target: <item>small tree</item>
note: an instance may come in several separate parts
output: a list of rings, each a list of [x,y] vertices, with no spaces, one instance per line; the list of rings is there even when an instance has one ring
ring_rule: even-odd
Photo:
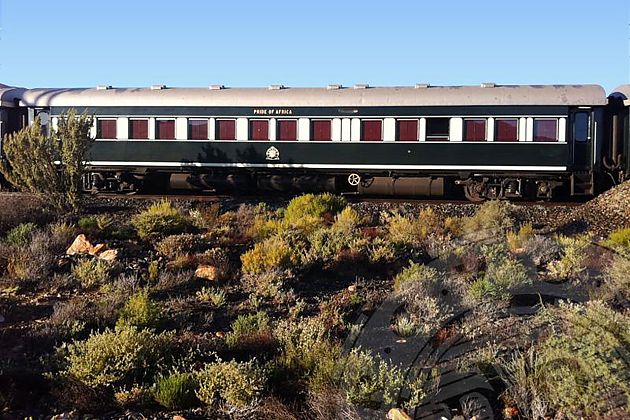
[[[20,190],[37,194],[51,200],[60,209],[71,208],[75,210],[79,207],[79,194],[88,152],[94,141],[90,134],[93,118],[84,114],[79,116],[74,109],[69,112],[61,116],[56,130],[52,130],[50,135],[43,134],[40,119],[35,117],[34,123],[13,134],[5,136],[3,143],[4,155],[7,161],[0,163],[0,171],[10,183]]]

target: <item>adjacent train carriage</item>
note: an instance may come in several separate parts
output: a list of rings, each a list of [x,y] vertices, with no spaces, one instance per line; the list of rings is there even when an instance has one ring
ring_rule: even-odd
[[[612,175],[616,182],[621,182],[630,178],[630,85],[623,85],[616,88],[610,96],[610,147],[604,152],[603,163],[606,170]]]
[[[55,125],[62,114],[72,108],[95,116],[94,135],[98,138],[90,154],[91,186],[97,189],[133,189],[150,182],[175,187],[210,189],[257,187],[281,190],[318,190],[355,191],[365,194],[393,194],[439,196],[460,188],[470,199],[535,197],[548,198],[561,191],[574,195],[593,195],[600,178],[607,100],[604,90],[598,85],[501,86],[489,83],[480,86],[440,87],[419,84],[411,87],[329,86],[325,88],[287,88],[278,85],[267,88],[226,88],[218,85],[207,88],[169,88],[162,86],[138,89],[124,89],[101,86],[94,89],[36,89],[24,91],[21,104],[28,109],[29,120],[38,114],[44,123]]]

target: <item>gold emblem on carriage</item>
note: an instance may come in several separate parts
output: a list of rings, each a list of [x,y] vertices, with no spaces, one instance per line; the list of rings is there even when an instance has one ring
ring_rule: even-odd
[[[266,159],[275,161],[280,159],[280,153],[278,149],[276,147],[272,146],[268,148],[266,152]]]

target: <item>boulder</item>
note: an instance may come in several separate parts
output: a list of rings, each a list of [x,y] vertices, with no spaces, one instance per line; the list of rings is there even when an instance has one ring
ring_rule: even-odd
[[[411,417],[405,413],[406,412],[401,409],[397,408],[391,408],[387,414],[387,419],[392,420],[411,420]]]
[[[99,259],[105,261],[111,262],[116,260],[118,256],[118,250],[113,249],[109,249],[102,252],[95,256]]]
[[[66,252],[67,255],[86,254],[91,254],[94,247],[87,239],[84,234],[79,234],[75,239]]]
[[[220,280],[222,276],[222,272],[218,267],[210,265],[199,265],[195,272],[195,277],[212,281],[216,281]]]

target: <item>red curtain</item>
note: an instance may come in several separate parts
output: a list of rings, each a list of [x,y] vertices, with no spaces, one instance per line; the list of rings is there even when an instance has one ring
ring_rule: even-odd
[[[104,139],[117,139],[117,120],[98,120],[98,127],[97,125],[98,131],[97,138]]]
[[[208,120],[189,120],[188,125],[189,139],[194,140],[208,140]]]
[[[130,134],[129,139],[148,139],[148,120],[130,120]]]
[[[486,119],[480,119],[478,120],[464,120],[464,141],[486,141]]]
[[[553,142],[557,141],[557,120],[546,120],[534,119],[534,142]]]
[[[311,124],[311,129],[312,131],[311,136],[311,140],[316,141],[329,141],[332,139],[331,134],[331,120],[314,120]]]
[[[156,125],[157,130],[156,131],[156,138],[164,140],[171,140],[175,139],[175,120],[157,120]]]
[[[418,120],[397,120],[397,141],[418,141]]]
[[[518,119],[496,119],[495,141],[503,142],[518,141]]]
[[[297,140],[297,120],[278,120],[277,127],[278,130],[277,135],[277,140],[288,141]]]
[[[236,140],[236,120],[216,120],[216,140]]]
[[[250,120],[250,140],[269,140],[268,129],[268,120]]]
[[[365,120],[361,122],[361,133],[363,141],[382,141],[382,120]]]

